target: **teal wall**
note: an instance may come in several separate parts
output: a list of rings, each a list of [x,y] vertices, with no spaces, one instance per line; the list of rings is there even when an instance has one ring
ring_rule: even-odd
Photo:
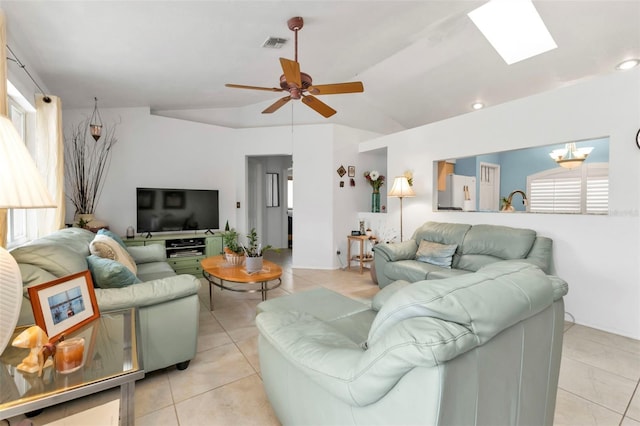
[[[526,180],[527,176],[546,170],[558,167],[548,154],[553,150],[564,148],[566,144],[558,144],[539,147],[468,157],[456,160],[455,173],[459,175],[474,176],[479,176],[480,163],[491,163],[500,165],[500,197],[506,197],[514,190],[526,191]],[[594,148],[585,163],[609,163],[609,137],[581,142],[576,142],[576,148],[589,147]],[[525,211],[525,206],[517,199],[513,206],[516,210]],[[479,194],[479,180],[477,180],[476,194]]]

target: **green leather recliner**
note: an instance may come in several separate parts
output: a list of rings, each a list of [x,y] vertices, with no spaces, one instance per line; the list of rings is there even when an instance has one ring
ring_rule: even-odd
[[[446,279],[414,282],[398,281],[382,289],[369,305],[345,297],[323,288],[270,300],[258,305],[259,351],[261,373],[268,398],[279,420],[286,425],[551,425],[553,420],[561,355],[564,314],[563,297],[569,288],[563,280],[546,274],[536,266],[522,261],[502,261],[482,267],[476,272]]]
[[[472,273],[489,264],[506,260],[522,260],[538,266],[547,274],[551,273],[552,253],[552,240],[546,237],[538,236],[535,230],[483,224],[476,225],[438,222],[429,221],[418,228],[409,240],[398,243],[386,244],[382,243],[374,246],[374,260],[377,285],[381,288],[397,280],[415,281],[447,278]],[[456,245],[450,269],[417,260],[416,254],[422,240],[448,245]]]

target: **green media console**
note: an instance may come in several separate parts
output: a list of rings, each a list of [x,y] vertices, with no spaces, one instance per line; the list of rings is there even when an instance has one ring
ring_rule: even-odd
[[[168,262],[178,274],[190,274],[199,278],[202,277],[202,269],[199,262],[206,257],[222,254],[222,234],[217,234],[209,235],[189,233],[180,233],[178,234],[163,234],[153,235],[148,237],[140,236],[123,240],[127,246],[138,246],[154,244],[162,244],[165,248]]]

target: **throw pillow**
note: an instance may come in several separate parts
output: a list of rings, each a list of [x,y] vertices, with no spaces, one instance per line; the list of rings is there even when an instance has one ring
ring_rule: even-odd
[[[126,250],[127,250],[127,246],[126,245],[120,237],[120,236],[113,232],[109,230],[102,228],[96,233],[99,235],[105,235],[111,238],[124,248]]]
[[[95,287],[106,289],[107,288],[119,288],[142,282],[124,265],[117,261],[100,257],[95,255],[91,255],[86,258],[92,277]]]
[[[425,240],[422,240],[416,254],[416,260],[432,264],[438,266],[450,269],[452,264],[453,256],[457,248],[457,244],[446,245]]]
[[[91,254],[104,258],[115,260],[123,264],[135,275],[137,274],[137,267],[134,261],[127,251],[123,248],[113,239],[103,234],[97,234],[89,246]]]

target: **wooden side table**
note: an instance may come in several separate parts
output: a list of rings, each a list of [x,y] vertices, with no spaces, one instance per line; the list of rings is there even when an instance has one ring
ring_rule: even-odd
[[[347,247],[347,268],[350,269],[352,261],[358,261],[360,266],[360,273],[363,274],[364,265],[365,263],[373,261],[373,256],[369,257],[365,257],[364,251],[366,242],[369,241],[373,242],[376,240],[375,237],[369,237],[365,235],[355,236],[350,235],[346,237],[348,238]],[[351,256],[351,245],[353,241],[359,242],[359,255]]]

